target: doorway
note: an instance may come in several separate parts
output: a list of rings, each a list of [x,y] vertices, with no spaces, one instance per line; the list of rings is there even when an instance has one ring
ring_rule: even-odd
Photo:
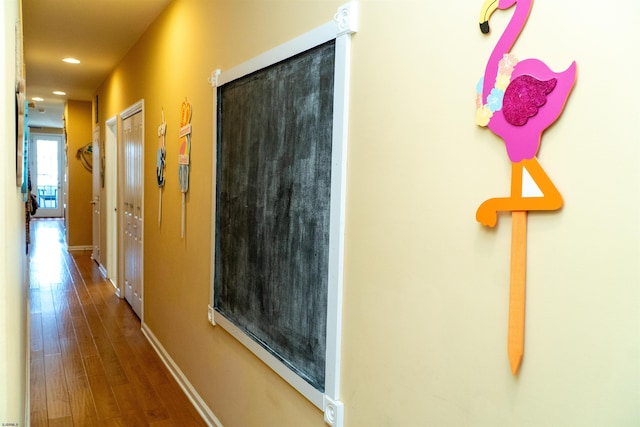
[[[29,141],[32,192],[36,195],[38,204],[38,209],[34,217],[53,217],[58,218],[63,216],[63,206],[61,194],[62,182],[62,161],[63,157],[62,142],[62,135],[50,134],[43,134],[31,133]]]

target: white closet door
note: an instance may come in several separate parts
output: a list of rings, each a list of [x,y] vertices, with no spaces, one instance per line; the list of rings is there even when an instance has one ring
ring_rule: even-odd
[[[125,298],[138,316],[142,318],[143,282],[143,214],[142,202],[143,174],[143,127],[142,112],[138,112],[123,119],[123,160],[124,164],[123,189],[123,204],[124,246],[123,244]]]

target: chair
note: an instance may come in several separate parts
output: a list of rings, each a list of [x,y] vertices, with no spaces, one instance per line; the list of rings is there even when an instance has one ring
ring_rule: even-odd
[[[41,208],[57,208],[57,188],[53,186],[44,186],[38,189],[38,203]]]

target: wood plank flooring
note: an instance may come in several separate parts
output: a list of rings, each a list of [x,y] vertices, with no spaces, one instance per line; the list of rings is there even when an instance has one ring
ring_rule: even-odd
[[[204,422],[161,361],[142,333],[140,321],[126,302],[116,297],[114,287],[102,277],[89,251],[68,253],[65,248],[63,224],[62,220],[34,219],[31,224],[32,238],[30,265],[31,361],[30,400],[31,426],[128,426],[206,426]]]

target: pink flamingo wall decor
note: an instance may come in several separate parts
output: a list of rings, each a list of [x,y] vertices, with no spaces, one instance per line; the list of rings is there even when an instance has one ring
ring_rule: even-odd
[[[563,203],[562,197],[539,163],[536,156],[539,148],[542,132],[557,120],[563,109],[577,77],[575,61],[564,71],[555,73],[539,59],[527,59],[519,61],[510,51],[524,26],[530,12],[533,0],[486,0],[481,8],[480,19],[480,28],[483,33],[489,33],[489,18],[497,9],[504,10],[516,6],[511,19],[493,50],[486,65],[484,77],[478,82],[476,104],[476,121],[478,125],[489,128],[504,141],[507,153],[512,165],[511,196],[487,199],[476,211],[476,219],[483,225],[494,228],[500,211],[512,212],[512,234],[508,350],[512,373],[516,374],[522,360],[524,344],[524,306],[526,267],[526,230],[527,212],[533,210],[556,210],[561,208]]]

